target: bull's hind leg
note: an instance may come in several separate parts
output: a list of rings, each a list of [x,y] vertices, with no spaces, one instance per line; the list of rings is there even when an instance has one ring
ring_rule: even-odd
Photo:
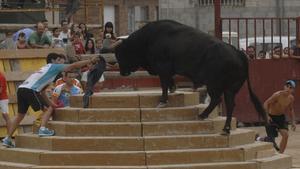
[[[222,135],[229,135],[230,133],[232,117],[232,114],[234,110],[235,104],[235,97],[237,93],[240,89],[242,86],[244,81],[240,81],[240,82],[234,84],[236,85],[232,85],[231,88],[230,88],[225,91],[224,92],[224,97],[226,109],[227,110],[226,115],[226,121],[223,130]]]
[[[173,78],[171,78],[169,84],[169,89],[170,93],[174,93],[176,90],[176,86]]]
[[[209,114],[213,111],[216,106],[220,103],[221,99],[222,92],[220,90],[209,88],[211,87],[207,87],[208,93],[211,98],[211,100],[208,106],[202,113],[198,115],[198,118],[202,120],[208,118]]]
[[[172,82],[173,81],[174,84],[173,78],[172,80],[172,77],[173,76],[158,76],[160,77],[160,81],[162,90],[162,95],[160,99],[160,103],[158,104],[157,108],[162,108],[167,106],[168,98],[168,89],[170,86],[170,85]]]
[[[231,127],[231,123],[233,110],[235,106],[234,100],[235,96],[236,93],[229,91],[225,91],[224,94],[224,98],[227,112],[226,113],[226,120],[225,125],[221,134],[222,135],[229,135],[230,133]]]

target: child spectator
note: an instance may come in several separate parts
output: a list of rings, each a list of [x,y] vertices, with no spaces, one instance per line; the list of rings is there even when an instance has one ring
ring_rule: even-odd
[[[86,52],[83,46],[82,42],[80,38],[80,33],[78,32],[76,32],[73,37],[74,39],[72,44],[73,44],[75,51],[75,53],[80,55],[81,54],[85,54]]]
[[[93,34],[88,32],[88,31],[87,27],[85,23],[81,23],[80,22],[79,27],[82,31],[83,36],[84,40],[87,40],[93,38]]]
[[[60,32],[59,28],[55,27],[57,28],[53,28],[53,32],[52,43],[52,47],[55,48],[61,48],[65,46],[62,39],[60,37],[59,39]]]
[[[66,20],[62,20],[61,23],[61,28],[62,30],[59,35],[59,38],[63,40],[64,45],[67,45],[68,42],[71,37],[70,32],[68,25],[68,22]]]
[[[61,84],[56,87],[55,88],[52,95],[52,101],[60,107],[65,107],[70,105],[70,102],[69,97],[72,96],[83,93],[82,92],[82,89],[77,86],[73,84],[74,76],[75,76],[73,72],[65,72],[65,76],[63,77],[65,82],[66,83]]]
[[[62,72],[62,77],[56,80],[55,83],[55,87],[56,87],[66,82],[65,80],[66,78],[66,73],[64,72]],[[73,85],[74,85],[82,89],[82,88],[81,84],[79,80],[74,77],[76,77],[76,73],[75,72],[71,75],[74,75],[72,81]]]
[[[7,131],[8,132],[11,126],[11,121],[9,117],[8,110],[8,102],[7,87],[5,76],[1,73],[0,74],[0,109],[2,113],[3,119],[4,119],[6,123]]]
[[[28,46],[26,42],[26,39],[25,34],[26,33],[22,32],[20,34],[19,32],[18,38],[16,44],[16,48],[19,49],[24,49],[28,48]]]
[[[86,43],[85,48],[86,54],[95,54],[95,47],[94,40],[92,39],[88,39]]]

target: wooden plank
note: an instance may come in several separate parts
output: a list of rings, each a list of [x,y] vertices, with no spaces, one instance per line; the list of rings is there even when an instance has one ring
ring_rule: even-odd
[[[42,58],[46,58],[48,54],[53,52],[56,53],[65,54],[65,52],[63,48],[51,48],[47,49],[28,49],[16,50],[6,49],[0,50],[0,59],[5,59],[3,60],[10,59],[33,59]]]
[[[33,71],[15,71],[11,72],[5,72],[4,75],[5,76],[7,81],[10,82],[19,81],[23,81],[33,73]]]

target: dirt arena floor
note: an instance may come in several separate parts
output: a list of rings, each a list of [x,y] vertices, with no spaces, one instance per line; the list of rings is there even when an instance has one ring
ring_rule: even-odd
[[[296,131],[294,132],[290,130],[289,134],[289,138],[287,148],[285,152],[285,154],[291,155],[293,160],[293,169],[300,169],[300,124],[298,124],[297,127]],[[248,127],[246,128],[250,128],[256,131],[261,135],[265,135],[265,131],[263,127]],[[279,136],[276,140],[279,145],[280,139],[280,137]]]

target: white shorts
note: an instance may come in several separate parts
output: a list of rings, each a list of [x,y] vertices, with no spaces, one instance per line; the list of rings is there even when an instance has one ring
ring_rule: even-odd
[[[8,112],[8,104],[9,100],[7,99],[3,99],[5,100],[0,100],[0,112],[4,113],[2,114],[7,114]]]

